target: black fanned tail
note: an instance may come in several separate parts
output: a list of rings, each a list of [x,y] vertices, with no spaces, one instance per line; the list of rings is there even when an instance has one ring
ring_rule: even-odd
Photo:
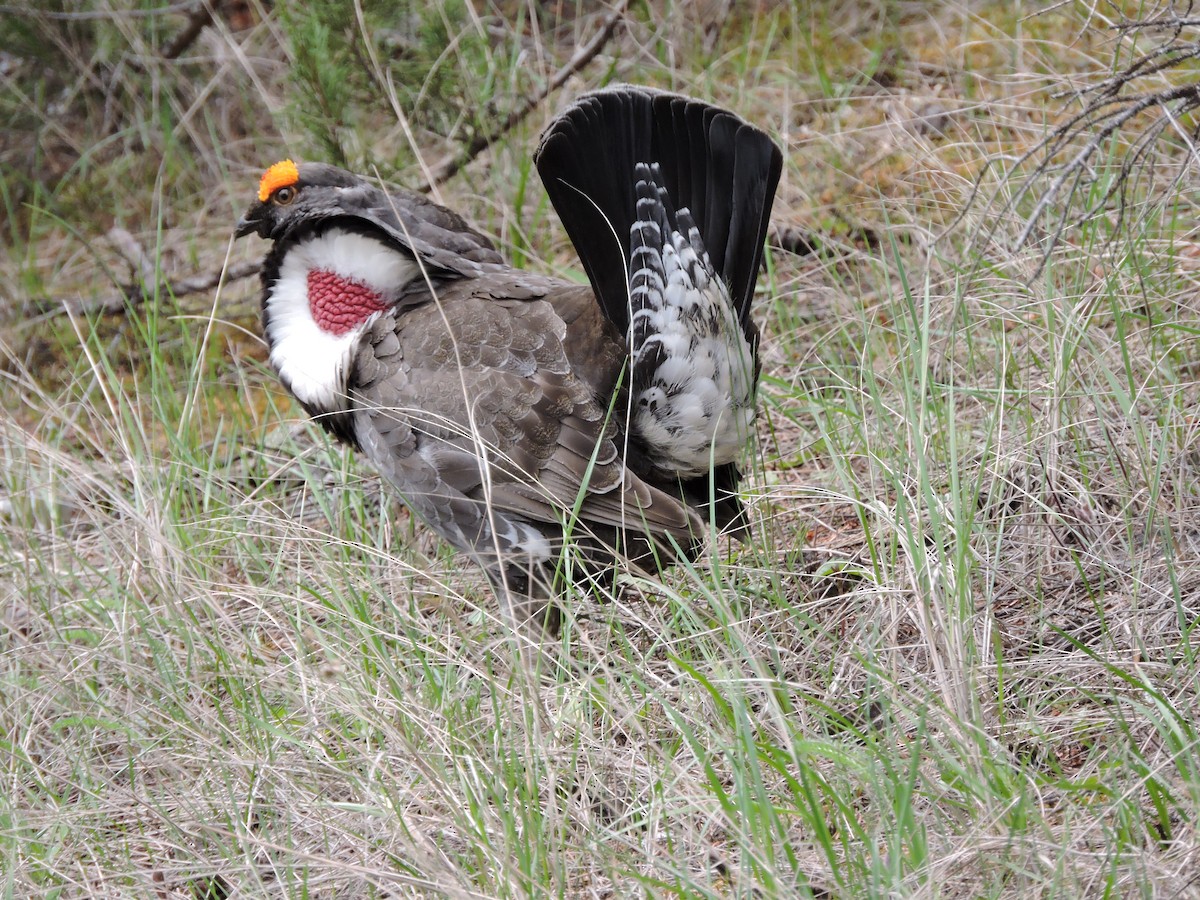
[[[699,230],[713,266],[729,287],[730,296],[748,339],[752,338],[749,309],[762,254],[772,201],[783,163],[779,149],[765,133],[731,113],[694,99],[638,87],[622,85],[584,95],[548,128],[534,157],[539,173],[609,319],[625,334],[629,324],[629,292],[630,228],[637,220],[635,166],[656,163],[671,204],[668,215],[686,207]]]

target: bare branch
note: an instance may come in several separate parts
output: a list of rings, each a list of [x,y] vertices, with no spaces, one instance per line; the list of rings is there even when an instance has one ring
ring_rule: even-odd
[[[597,34],[586,44],[578,48],[572,58],[551,77],[539,92],[511,111],[497,127],[486,133],[477,135],[467,144],[459,154],[441,163],[432,173],[432,185],[440,185],[444,183],[498,139],[524,119],[572,76],[594,59],[615,33],[618,24],[624,17],[629,0],[622,0],[606,18]]]
[[[1200,80],[1193,75],[1173,86],[1136,93],[1122,93],[1135,85],[1185,69],[1185,64],[1200,57],[1200,40],[1180,42],[1179,37],[1187,28],[1200,26],[1200,20],[1171,15],[1151,20],[1123,22],[1113,27],[1123,36],[1136,36],[1139,32],[1171,29],[1174,33],[1159,39],[1159,46],[1137,57],[1120,71],[1078,91],[1063,95],[1084,102],[1083,108],[1060,123],[1036,145],[1008,165],[999,185],[987,203],[988,211],[997,201],[1003,188],[1016,182],[1016,190],[1000,205],[992,224],[981,236],[992,239],[1003,220],[1036,191],[1039,195],[1014,242],[1019,247],[1029,242],[1056,202],[1064,205],[1049,233],[1043,236],[1043,254],[1038,269],[1039,273],[1064,232],[1108,210],[1112,213],[1114,231],[1126,224],[1131,186],[1140,170],[1153,171],[1152,151],[1168,125],[1200,107]],[[1121,164],[1099,198],[1092,198],[1081,212],[1068,212],[1075,198],[1100,177],[1092,165],[1110,145]],[[967,206],[975,204],[986,169],[977,180]],[[1072,147],[1077,148],[1063,164],[1055,161]],[[1035,162],[1030,172],[1023,173],[1026,163]]]
[[[223,281],[227,284],[257,275],[261,270],[261,261],[252,261],[231,265],[227,270],[198,274],[163,284],[161,290],[177,297],[210,290]],[[75,313],[93,312],[116,313],[134,308],[147,298],[148,290],[140,283],[120,286],[121,293],[101,298],[75,298],[65,301],[61,309]]]
[[[163,59],[176,59],[191,46],[206,26],[211,23],[214,15],[220,7],[222,0],[200,0],[189,14],[187,23],[183,29],[162,52]]]

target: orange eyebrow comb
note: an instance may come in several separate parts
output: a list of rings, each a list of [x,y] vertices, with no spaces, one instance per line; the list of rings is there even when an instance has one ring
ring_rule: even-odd
[[[263,175],[260,181],[258,196],[261,202],[265,202],[273,192],[282,187],[294,185],[299,179],[299,173],[296,164],[290,159],[285,159],[270,166]]]

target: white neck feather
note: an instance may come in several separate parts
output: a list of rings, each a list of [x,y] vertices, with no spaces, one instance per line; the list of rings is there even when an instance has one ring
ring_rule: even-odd
[[[389,302],[395,301],[405,286],[421,273],[413,258],[375,239],[356,233],[334,229],[303,239],[287,250],[280,266],[278,278],[267,299],[265,312],[271,363],[298,400],[320,410],[344,409],[346,382],[353,351],[365,328],[380,314],[374,314],[344,334],[336,335],[322,329],[313,318],[308,298],[308,273],[314,269],[326,270],[369,287]]]

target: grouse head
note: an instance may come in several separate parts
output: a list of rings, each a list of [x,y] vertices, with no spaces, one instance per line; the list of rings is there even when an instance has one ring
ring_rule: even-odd
[[[255,234],[274,242],[262,268],[262,313],[271,362],[288,388],[314,416],[337,414],[347,408],[346,381],[356,344],[371,321],[398,306],[423,302],[440,281],[478,274],[501,259],[486,238],[471,230],[459,216],[407,190],[386,192],[368,180],[333,166],[284,160],[269,167],[260,180],[257,199],[237,224],[236,237]]]

